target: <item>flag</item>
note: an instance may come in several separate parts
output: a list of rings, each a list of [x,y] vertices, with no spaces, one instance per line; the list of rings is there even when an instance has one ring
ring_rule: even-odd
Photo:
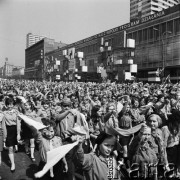
[[[170,74],[166,77],[165,82],[166,83],[170,83],[171,82],[170,79]]]
[[[163,74],[164,70],[164,68],[163,68],[159,70],[159,73],[160,75]]]
[[[137,132],[141,129],[142,124],[140,124],[138,125],[133,127],[129,129],[114,128],[112,127],[105,127],[105,132],[109,134],[116,135],[125,136],[129,136]]]
[[[52,150],[47,152],[47,161],[43,169],[40,171],[36,173],[35,172],[35,176],[36,178],[40,178],[45,174],[46,174],[48,170],[49,170],[58,162],[73,148],[78,144],[78,141],[75,142],[70,144],[69,144],[61,146]]]
[[[24,119],[24,122],[28,124],[30,126],[31,126],[37,130],[43,129],[47,127],[48,126],[43,125],[43,124],[32,119],[24,115],[20,114],[18,115],[23,121]]]

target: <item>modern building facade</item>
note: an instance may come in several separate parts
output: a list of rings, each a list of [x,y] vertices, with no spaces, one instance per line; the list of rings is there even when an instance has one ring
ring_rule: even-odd
[[[45,38],[44,36],[35,35],[31,33],[28,33],[26,36],[26,48],[30,47],[31,46],[36,43]]]
[[[126,79],[127,72],[132,78],[135,77],[142,81],[148,82],[150,72],[157,71],[157,69],[164,69],[164,77],[170,74],[172,81],[176,82],[180,80],[180,4],[177,5],[172,7],[150,15],[141,18],[122,25],[81,40],[68,45],[63,44],[59,45],[55,45],[55,42],[46,38],[26,49],[25,76],[29,79],[33,79],[40,80],[44,79],[49,80],[59,80],[72,81],[70,80],[101,82],[104,77],[112,81],[118,80],[120,83]],[[131,40],[134,40],[134,45],[132,45]]]
[[[43,80],[45,77],[46,66],[45,59],[45,53],[47,53],[56,49],[59,49],[66,45],[65,43],[57,42],[56,43],[54,39],[44,38],[35,44],[29,47],[25,50],[25,77],[26,79],[30,79]]]
[[[154,14],[168,8],[178,4],[179,2],[179,0],[130,0],[130,19],[131,21],[142,18],[149,15]]]
[[[102,78],[102,74],[99,70],[99,67],[107,72],[107,78],[113,81],[117,79],[120,82],[124,80],[126,72],[131,72],[131,75],[135,76],[142,81],[148,81],[148,72],[156,71],[158,69],[164,69],[164,76],[171,75],[171,80],[177,82],[180,78],[180,4],[151,15],[146,16],[142,18],[92,36],[87,38],[60,48],[53,52],[45,53],[45,58],[50,58],[54,56],[58,57],[60,61],[59,69],[58,72],[62,80],[73,80],[72,75],[80,81],[97,81]],[[135,49],[127,44],[129,39],[135,39]],[[131,65],[136,65],[137,73],[136,72]],[[84,54],[79,57],[79,53]]]

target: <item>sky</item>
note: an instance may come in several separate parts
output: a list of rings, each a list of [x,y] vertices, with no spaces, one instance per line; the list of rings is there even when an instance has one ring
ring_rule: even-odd
[[[36,35],[46,36],[46,37],[54,39],[57,43],[60,41],[69,44],[84,39],[99,33],[119,26],[129,22],[130,16],[130,0],[0,0],[0,67],[4,66],[5,59],[7,56],[9,63],[14,65],[21,66],[25,66],[26,35],[30,32]]]

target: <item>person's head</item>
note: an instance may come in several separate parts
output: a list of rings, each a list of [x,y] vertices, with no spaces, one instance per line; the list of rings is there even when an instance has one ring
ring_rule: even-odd
[[[47,139],[52,139],[55,135],[56,130],[56,126],[55,122],[45,118],[42,118],[42,121],[45,126],[49,126],[48,127],[42,130],[42,136]]]
[[[101,104],[106,104],[107,102],[107,97],[105,96],[103,96],[101,102],[103,103]]]
[[[172,135],[177,136],[175,135],[179,134],[180,128],[180,111],[178,110],[174,110],[170,116],[169,115],[167,124],[168,128]]]
[[[124,104],[123,110],[122,108],[123,113],[127,113],[130,112],[131,104],[129,102],[127,102],[125,103]]]
[[[91,113],[91,117],[94,118],[96,118],[101,117],[102,113],[102,111],[101,106],[97,105],[96,105],[94,106],[93,107]]]
[[[59,99],[61,100],[65,97],[64,96],[61,92],[59,95]]]
[[[115,104],[113,103],[109,103],[107,107],[107,112],[112,112],[116,110],[115,108]]]
[[[51,103],[47,100],[44,100],[42,103],[43,107],[45,110],[49,108],[49,103]]]
[[[61,104],[63,110],[65,111],[70,109],[71,107],[71,100],[68,98],[64,98]]]
[[[176,94],[176,100],[179,100],[180,98],[180,94],[179,90]]]
[[[101,132],[97,138],[96,140],[97,148],[97,153],[102,156],[106,158],[110,156],[110,155],[113,151],[115,148],[117,141],[116,137],[108,134],[104,132]]]
[[[154,109],[151,105],[151,107],[149,107],[145,113],[145,116],[148,117],[152,114],[154,113]]]
[[[30,110],[31,108],[31,103],[32,102],[28,101],[24,104],[25,110]]]
[[[77,100],[73,100],[75,101],[72,103],[73,108],[75,109],[79,108],[79,102]]]
[[[158,95],[158,101],[162,103],[164,103],[165,99],[163,94],[159,94],[161,95]]]
[[[7,97],[5,100],[5,105],[6,105],[8,109],[12,109],[14,106],[14,99],[12,98]]]
[[[151,135],[151,128],[145,125],[142,125],[141,129],[140,130],[139,134],[141,138],[141,141],[146,142],[148,141]]]
[[[140,107],[139,106],[139,100],[137,98],[133,98],[131,102],[132,102],[132,106],[136,108]]]
[[[93,98],[96,102],[98,99],[98,95],[96,94],[95,95],[94,93]]]
[[[55,93],[54,94],[55,98],[59,98],[59,93],[57,92]]]
[[[54,100],[52,99],[54,98],[52,93],[49,93],[47,97],[48,100],[50,101]]]
[[[151,114],[147,119],[147,125],[153,130],[155,130],[162,125],[162,120],[160,116],[156,114]]]

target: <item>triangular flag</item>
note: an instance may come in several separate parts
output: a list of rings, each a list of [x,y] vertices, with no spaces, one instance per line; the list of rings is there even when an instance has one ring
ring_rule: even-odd
[[[114,128],[112,127],[105,127],[105,132],[112,135],[128,136],[129,136],[137,132],[141,129],[142,124],[140,124],[138,125],[133,127],[129,129]]]
[[[58,162],[73,148],[78,144],[78,141],[75,142],[71,144],[64,145],[59,147],[47,152],[47,162],[42,170],[36,173],[35,172],[35,176],[36,178],[40,178],[45,174],[46,174],[49,169],[50,171],[50,167],[51,168]]]
[[[46,128],[48,126],[43,125],[43,124],[32,119],[22,114],[17,115],[23,120],[25,120],[23,121],[29,125],[29,126],[33,126],[34,128],[38,130]]]

